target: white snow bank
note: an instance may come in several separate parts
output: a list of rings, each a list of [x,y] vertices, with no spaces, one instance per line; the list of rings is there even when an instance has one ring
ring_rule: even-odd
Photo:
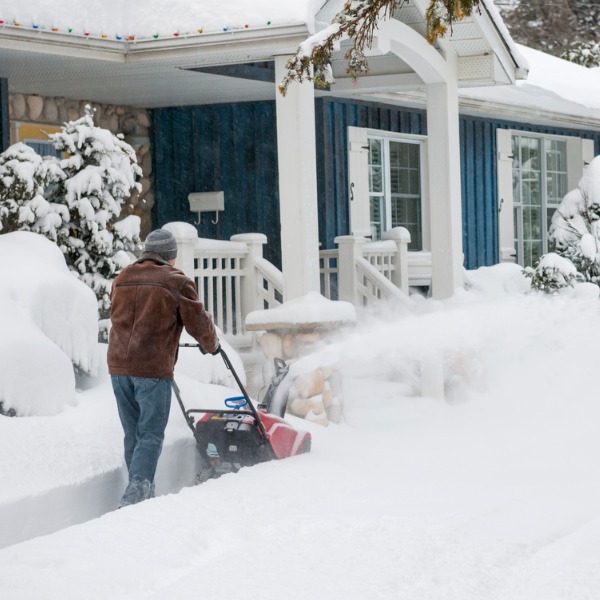
[[[68,405],[75,404],[75,378],[72,364],[67,355],[63,352],[37,327],[30,314],[15,302],[3,291],[0,295],[0,330],[2,334],[0,340],[0,400],[4,411],[15,411],[19,416],[40,415],[53,415]]]
[[[484,267],[474,270],[465,271],[465,282],[469,289],[493,296],[499,297],[514,293],[525,292],[530,289],[530,280],[523,275],[523,270],[520,265],[513,263],[503,263],[488,267]]]
[[[0,236],[0,279],[3,283],[0,299],[0,319],[2,323],[2,336],[0,340],[0,371],[0,397],[5,409],[13,408],[21,415],[47,415],[54,414],[75,401],[74,379],[72,363],[92,375],[97,367],[97,344],[98,334],[97,303],[94,293],[71,274],[58,247],[43,236],[27,232],[15,232]]]

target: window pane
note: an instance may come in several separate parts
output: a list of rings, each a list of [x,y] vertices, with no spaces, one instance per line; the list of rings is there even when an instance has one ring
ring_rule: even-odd
[[[374,165],[382,165],[383,163],[382,144],[382,140],[370,138],[369,141],[369,164]]]
[[[525,260],[527,265],[534,266],[538,263],[539,260],[542,255],[542,241],[525,241],[524,246]]]
[[[538,171],[541,169],[540,154],[540,138],[530,138],[521,136],[521,168],[532,171]]]
[[[541,172],[523,171],[521,175],[522,181],[522,203],[525,205],[542,205],[540,178]]]
[[[371,233],[373,241],[381,239],[382,232],[385,230],[384,223],[385,213],[383,204],[384,200],[381,196],[370,197],[370,211]]]
[[[566,142],[561,140],[545,140],[546,171],[547,173],[546,182],[547,204],[558,204],[567,193],[567,169]]]
[[[377,166],[371,166],[369,169],[369,192],[383,192],[383,167]]]
[[[398,168],[409,168],[409,154],[408,147],[410,144],[400,142],[390,141],[389,145],[390,151],[390,166]]]
[[[411,233],[411,242],[408,246],[410,250],[422,250],[421,207],[420,198],[407,198],[393,197],[391,208],[392,222],[391,227],[403,226]]]
[[[541,241],[542,237],[542,223],[541,219],[542,215],[542,211],[537,207],[533,207],[529,209],[530,228],[531,234],[531,239],[537,240]]]
[[[410,183],[409,188],[409,194],[420,195],[420,170],[416,169],[412,169],[409,174],[409,179]]]
[[[40,156],[52,156],[62,158],[62,153],[56,150],[50,141],[40,140],[34,140],[28,139],[24,142],[30,147]]]
[[[545,140],[546,162],[546,167],[548,171],[553,171],[566,172],[566,142],[562,140],[549,140]]]

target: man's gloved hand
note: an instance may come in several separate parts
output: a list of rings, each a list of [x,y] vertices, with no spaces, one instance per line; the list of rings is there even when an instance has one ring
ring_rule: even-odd
[[[202,345],[199,344],[198,346],[200,350],[200,351],[203,355],[210,354],[214,356],[219,354],[221,350],[221,348],[220,344],[218,344],[216,350],[212,352],[208,353],[206,352],[202,346]]]

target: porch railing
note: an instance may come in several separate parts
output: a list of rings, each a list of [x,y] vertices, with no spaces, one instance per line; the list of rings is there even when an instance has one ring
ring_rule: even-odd
[[[268,240],[263,234],[241,234],[232,236],[230,242],[198,238],[196,227],[187,223],[170,223],[164,226],[175,235],[178,245],[178,255],[176,265],[195,281],[199,296],[223,333],[240,347],[252,341],[252,334],[246,333],[245,318],[251,311],[275,308],[284,302],[284,278],[282,272],[263,257],[263,246]],[[425,252],[407,252],[410,235],[406,229],[399,227],[386,232],[382,241],[372,242],[353,236],[342,236],[335,239],[338,249],[320,251],[321,292],[328,299],[349,301],[356,306],[366,306],[378,300],[391,300],[405,306],[411,306],[412,302],[408,295],[409,285],[429,285],[431,281],[431,255]]]
[[[431,254],[427,252],[409,252],[410,234],[405,228],[398,227],[384,233],[382,241],[369,242],[364,238],[353,236],[342,236],[335,238],[338,250],[325,250],[320,252],[320,268],[322,293],[329,299],[351,301],[355,306],[365,305],[377,299],[389,299],[394,298],[402,302],[408,299],[409,286],[431,286]]]
[[[177,239],[178,251],[176,266],[195,282],[199,297],[213,317],[216,324],[230,341],[243,345],[246,337],[249,344],[252,337],[245,332],[245,315],[255,310],[273,308],[283,303],[283,274],[273,264],[263,258],[262,246],[268,241],[264,234],[241,234],[232,236],[231,241],[221,241],[198,238],[195,227],[187,223],[169,223],[164,227],[172,232]]]

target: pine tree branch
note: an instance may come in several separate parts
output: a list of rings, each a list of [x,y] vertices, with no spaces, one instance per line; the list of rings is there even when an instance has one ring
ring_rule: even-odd
[[[364,51],[371,47],[376,29],[380,21],[391,18],[396,10],[408,4],[411,0],[346,0],[344,7],[334,18],[331,25],[323,31],[308,38],[299,48],[295,56],[288,61],[286,74],[279,87],[280,92],[284,97],[291,82],[313,81],[317,87],[327,87],[333,80],[331,69],[331,57],[336,47],[342,39],[351,39],[352,47],[344,53],[344,58],[347,62],[347,72],[355,82],[357,77],[368,73],[369,67]],[[454,23],[472,14],[482,0],[430,0],[425,16],[427,28],[426,39],[432,44],[447,33]]]

